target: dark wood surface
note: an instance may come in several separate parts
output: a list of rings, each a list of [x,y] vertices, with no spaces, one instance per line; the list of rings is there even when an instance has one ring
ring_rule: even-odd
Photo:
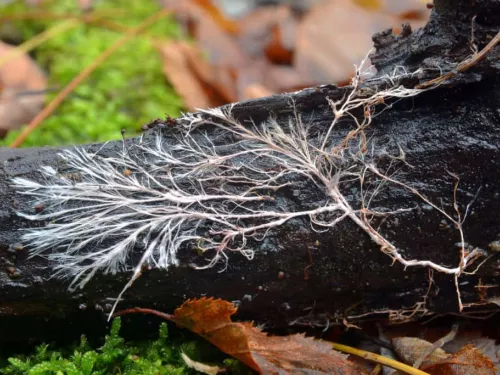
[[[181,266],[147,272],[128,290],[120,307],[141,306],[171,311],[188,297],[213,296],[236,302],[239,306],[238,317],[273,326],[321,326],[340,322],[348,315],[352,322],[371,317],[395,319],[395,314],[434,314],[459,313],[453,277],[434,272],[434,284],[429,290],[429,270],[424,268],[404,268],[384,254],[360,228],[346,220],[328,232],[321,234],[313,233],[305,219],[302,223],[284,224],[268,252],[257,252],[252,262],[232,254],[226,272],[220,272],[221,267],[196,272],[188,266],[196,257],[190,252],[180,253]],[[407,162],[416,167],[403,173],[404,182],[414,186],[435,202],[451,202],[454,180],[447,171],[460,175],[458,202],[462,210],[480,190],[464,226],[466,242],[487,252],[489,257],[474,275],[462,275],[459,279],[465,314],[499,309],[487,300],[500,297],[500,256],[491,243],[500,240],[500,115],[499,48],[497,47],[481,63],[434,90],[400,102],[374,119],[369,133],[374,143],[381,146],[375,153],[404,149]],[[68,292],[68,281],[51,278],[51,265],[41,257],[29,258],[29,249],[11,253],[12,245],[20,242],[21,229],[37,225],[16,215],[16,211],[33,212],[33,202],[12,189],[11,178],[20,177],[41,181],[40,167],[46,165],[58,168],[57,148],[17,149],[2,148],[0,154],[0,342],[21,341],[27,338],[52,338],[80,332],[103,323],[113,301],[130,275],[98,275],[80,291]],[[471,17],[476,15],[475,42],[482,49],[499,29],[499,3],[495,1],[476,1],[474,7],[459,2],[435,0],[435,9],[427,28],[413,32],[407,30],[398,38],[386,32],[373,37],[377,50],[371,59],[382,76],[400,65],[412,71],[420,67],[440,66],[446,73],[470,54]],[[419,209],[387,219],[382,226],[384,233],[403,250],[407,259],[428,259],[451,266],[458,261],[457,231],[442,224],[442,218],[402,189],[390,189],[379,197],[379,203],[393,207],[405,203],[419,205]],[[333,119],[326,98],[341,99],[348,89],[326,85],[291,93],[236,104],[232,113],[241,121],[261,122],[271,114],[285,121],[292,113],[290,98],[294,101],[298,112],[317,129],[324,129]],[[410,87],[439,75],[438,71],[432,69],[403,83]],[[111,155],[122,149],[122,142],[110,142],[102,152]],[[318,197],[313,194],[305,194],[299,198],[312,205]],[[164,137],[173,141],[176,129],[164,131]],[[308,191],[307,181],[297,181],[299,188]],[[415,310],[415,305],[424,302],[426,310]],[[375,90],[375,85],[367,83],[364,89]],[[348,123],[339,127],[338,132],[345,132]],[[145,136],[154,137],[154,130]]]

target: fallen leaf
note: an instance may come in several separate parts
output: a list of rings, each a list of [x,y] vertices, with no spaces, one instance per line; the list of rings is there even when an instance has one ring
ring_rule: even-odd
[[[414,28],[423,26],[428,18],[430,12],[422,1],[418,0],[407,1],[393,0],[380,1],[376,0],[329,0],[316,4],[304,18],[298,29],[296,48],[294,58],[294,65],[305,79],[318,84],[348,82],[352,74],[353,64],[358,64],[372,48],[372,35],[385,29],[392,28],[398,29],[402,23],[408,23]]]
[[[0,131],[6,131],[11,129],[15,129],[31,121],[44,106],[44,91],[47,87],[47,79],[41,70],[29,56],[24,54],[9,58],[15,51],[15,47],[4,43],[0,41],[0,80],[2,88],[0,95]]]
[[[199,362],[195,361],[191,359],[183,352],[181,352],[181,356],[187,366],[201,373],[209,375],[215,375],[223,371],[224,369],[220,367],[216,366],[212,366]]]
[[[227,103],[236,101],[236,92],[234,88],[234,84],[235,78],[232,69],[214,66],[210,65],[207,60],[203,58],[202,53],[193,45],[186,43],[180,43],[179,45],[186,57],[190,68],[203,85],[211,102],[211,107],[219,106]]]
[[[453,353],[459,350],[464,346],[468,344],[472,345],[482,353],[490,359],[497,369],[497,375],[500,375],[500,345],[497,345],[495,340],[484,336],[478,331],[468,330],[470,331],[463,331],[452,341],[444,345],[443,348],[445,350],[449,353]]]
[[[371,36],[375,33],[385,29],[396,22],[394,18],[378,12],[371,12],[355,4],[350,0],[332,0],[320,3],[307,14],[298,29],[296,49],[294,59],[294,65],[301,74],[312,82],[320,84],[345,82],[349,80],[353,71],[353,64],[358,64],[372,48]]]
[[[162,0],[164,6],[174,11],[177,18],[185,27],[190,35],[196,40],[196,45],[199,52],[198,63],[190,56],[190,64],[194,72],[202,73],[198,78],[204,83],[207,96],[213,101],[212,106],[220,105],[241,100],[241,91],[238,84],[240,70],[253,65],[253,61],[244,53],[233,33],[227,31],[221,24],[219,15],[214,17],[215,11],[206,1],[194,0],[179,1],[175,0]],[[200,69],[200,65],[206,65]]]
[[[169,81],[174,87],[177,93],[183,98],[186,108],[192,111],[198,108],[207,108],[211,106],[210,100],[203,87],[203,86],[190,67],[183,45],[184,42],[176,42],[172,41],[164,44],[159,47],[164,63],[164,72]]]
[[[258,328],[247,322],[240,323],[232,322],[231,317],[237,310],[232,303],[218,299],[206,298],[189,300],[175,311],[172,318],[179,326],[186,328],[200,335],[226,353],[236,358],[261,374],[360,374],[360,370],[344,356],[334,351],[329,344],[309,338],[299,334],[288,336],[268,336]]]
[[[399,357],[407,364],[411,365],[421,357],[427,350],[433,346],[433,343],[427,341],[416,337],[399,337],[392,339],[394,350]],[[447,358],[450,356],[443,349],[438,348],[425,358],[424,363],[433,363]]]
[[[210,64],[217,66],[232,67],[239,67],[243,65],[247,62],[247,58],[234,38],[213,18],[211,13],[203,6],[197,3],[200,0],[187,0],[183,1],[173,0],[163,0],[162,2],[165,7],[173,10],[178,19],[184,24],[192,36],[197,42],[199,48],[205,53]]]
[[[476,348],[472,345],[466,345],[453,355],[436,363],[422,365],[421,369],[432,375],[495,375],[496,371],[495,367],[491,360],[483,354]]]

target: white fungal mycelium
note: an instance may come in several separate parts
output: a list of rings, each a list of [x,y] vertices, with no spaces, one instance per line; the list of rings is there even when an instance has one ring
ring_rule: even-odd
[[[366,232],[382,251],[405,266],[423,266],[458,277],[475,255],[462,252],[457,267],[444,266],[428,260],[404,259],[399,249],[370,224],[374,217],[406,212],[408,208],[380,211],[370,207],[371,200],[385,186],[396,185],[407,190],[438,211],[459,229],[460,241],[464,243],[460,217],[449,214],[428,200],[415,189],[400,182],[377,166],[370,154],[374,146],[365,134],[378,107],[387,108],[388,99],[414,97],[425,90],[409,89],[398,85],[399,79],[410,76],[400,70],[380,81],[382,89],[360,96],[360,85],[368,69],[363,69],[364,61],[352,81],[352,89],[342,100],[328,100],[334,115],[329,128],[313,133],[297,112],[287,123],[279,123],[272,118],[261,124],[243,125],[232,116],[232,107],[206,110],[180,118],[176,141],[167,143],[159,129],[153,140],[141,140],[113,156],[79,147],[61,152],[65,170],[80,176],[75,180],[50,167],[43,167],[44,179],[38,182],[21,178],[12,181],[18,192],[45,203],[47,209],[37,214],[18,213],[29,220],[48,222],[45,226],[28,229],[22,234],[22,242],[31,247],[31,254],[47,256],[54,266],[56,276],[72,278],[71,287],[83,287],[97,272],[114,273],[132,268],[132,277],[116,301],[139,275],[145,266],[164,268],[178,264],[178,253],[185,248],[194,247],[211,257],[207,263],[196,265],[199,269],[212,267],[221,260],[227,262],[230,252],[236,252],[251,260],[256,251],[253,245],[289,220],[301,217],[309,220],[312,231],[327,230],[345,219],[352,221]],[[308,180],[323,193],[325,203],[320,206],[311,205],[292,210],[277,206],[273,196],[280,189],[292,187],[297,180]],[[343,184],[359,183],[362,193],[359,201],[349,201],[342,193]],[[332,135],[341,119],[350,119],[353,126],[343,139],[334,141]],[[367,188],[364,182],[369,176],[376,176],[379,183]],[[403,151],[395,158],[405,164]],[[141,255],[133,261],[132,253]]]

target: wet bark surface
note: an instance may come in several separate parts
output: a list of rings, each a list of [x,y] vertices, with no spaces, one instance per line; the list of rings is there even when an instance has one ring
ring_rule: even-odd
[[[297,326],[320,326],[341,322],[346,316],[352,322],[371,317],[397,319],[413,314],[414,318],[429,314],[459,313],[453,276],[434,272],[432,286],[427,268],[404,268],[382,252],[358,226],[346,219],[326,233],[315,233],[305,219],[286,223],[267,240],[258,243],[255,257],[251,262],[237,254],[231,254],[227,269],[222,273],[223,265],[207,270],[194,270],[188,265],[201,259],[194,251],[182,251],[179,256],[182,265],[165,271],[151,270],[144,273],[127,292],[120,307],[143,306],[170,312],[187,298],[211,296],[235,302],[239,307],[238,318],[254,320],[270,327]],[[500,240],[500,113],[499,50],[498,46],[478,65],[448,81],[439,88],[396,103],[375,118],[368,132],[376,154],[404,152],[411,167],[402,168],[399,178],[453,214],[454,173],[460,177],[456,203],[462,211],[472,202],[464,227],[465,238],[470,247],[483,249],[485,256],[472,265],[470,271],[486,259],[475,274],[463,274],[459,280],[465,315],[499,308],[488,300],[500,297],[500,257],[495,243]],[[56,148],[0,150],[0,326],[0,341],[11,342],[34,338],[51,339],[103,326],[108,310],[131,274],[105,275],[99,274],[82,289],[71,293],[67,281],[51,278],[51,265],[42,257],[29,258],[29,249],[18,246],[23,228],[44,224],[22,219],[15,212],[34,212],[36,203],[14,190],[10,180],[16,176],[43,182],[40,167],[48,165],[65,172]],[[426,28],[413,32],[407,29],[397,38],[387,31],[376,35],[374,41],[378,51],[371,57],[380,75],[389,74],[397,65],[413,71],[420,67],[430,68],[403,83],[409,88],[439,75],[436,65],[446,73],[470,54],[471,18],[476,15],[474,41],[481,50],[498,31],[500,12],[496,1],[478,1],[474,7],[451,1],[436,1],[436,10]],[[406,259],[425,259],[449,266],[455,266],[459,260],[458,231],[438,213],[404,190],[395,187],[383,191],[372,204],[382,207],[417,207],[407,213],[391,216],[379,223],[379,230],[399,248]],[[235,104],[232,112],[239,121],[259,123],[272,115],[284,122],[293,115],[292,100],[303,119],[319,130],[329,126],[333,116],[326,98],[338,100],[350,89],[327,85],[298,92]],[[296,181],[297,194],[286,190],[280,193],[284,205],[320,205],[323,199],[310,182]],[[101,151],[105,156],[121,152],[123,142],[110,142]],[[343,137],[353,124],[340,123],[333,137]],[[164,138],[174,142],[177,129],[169,126],[163,133]],[[363,89],[368,91],[380,89],[368,81]],[[154,137],[157,130],[151,130],[144,139]],[[93,150],[102,145],[87,145]]]

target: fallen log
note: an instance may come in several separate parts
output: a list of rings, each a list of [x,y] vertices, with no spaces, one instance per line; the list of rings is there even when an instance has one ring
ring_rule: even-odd
[[[500,155],[499,87],[498,6],[497,1],[467,2],[435,0],[435,9],[426,28],[413,32],[406,26],[398,37],[387,31],[374,36],[376,51],[370,58],[378,70],[374,78],[364,79],[366,71],[360,67],[351,87],[323,86],[246,102],[173,119],[157,120],[143,137],[69,149],[0,149],[0,341],[57,337],[54,328],[79,331],[96,326],[96,316],[109,314],[122,291],[118,309],[139,305],[169,312],[188,298],[213,295],[239,304],[239,317],[272,326],[324,326],[336,323],[348,324],[375,317],[398,322],[439,314],[479,316],[497,311],[500,294],[500,169],[497,162]]]

